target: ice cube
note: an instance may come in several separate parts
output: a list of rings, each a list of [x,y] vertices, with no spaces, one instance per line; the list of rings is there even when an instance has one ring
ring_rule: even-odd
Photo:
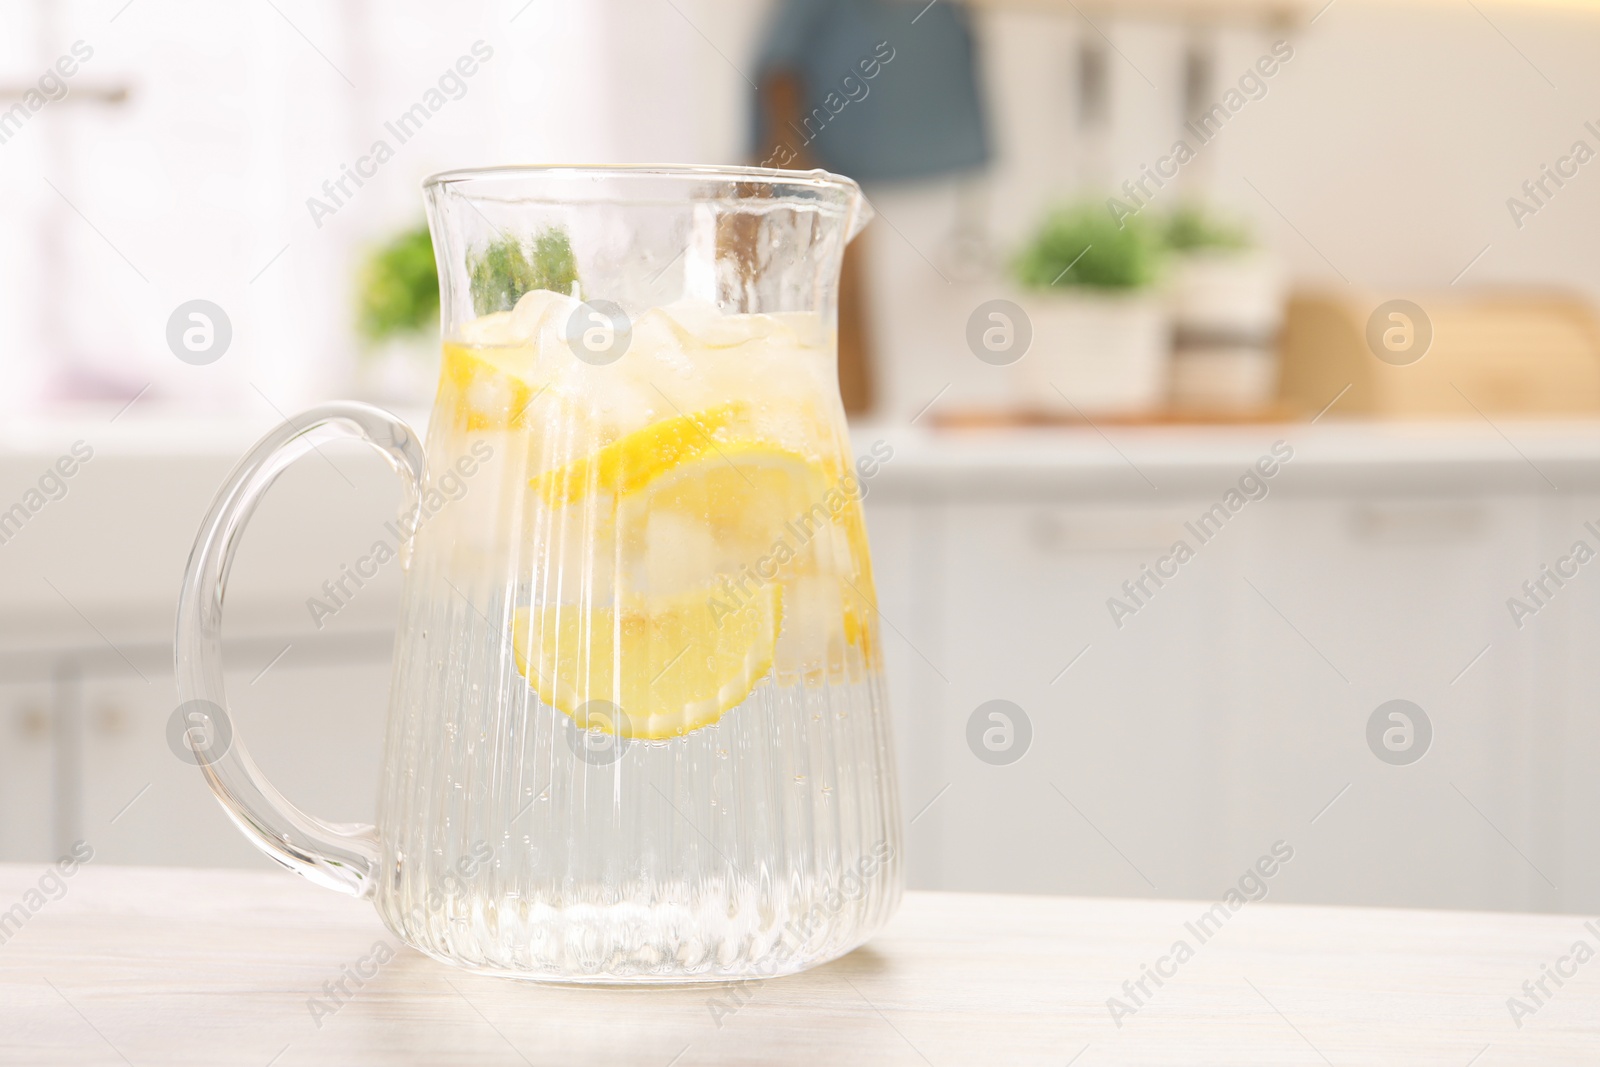
[[[512,329],[518,333],[520,340],[549,344],[566,335],[567,322],[580,303],[574,298],[551,290],[537,289],[522,294],[511,314]]]
[[[496,312],[465,323],[460,329],[461,340],[467,344],[476,347],[496,347],[516,344],[519,339],[512,321],[511,312]]]
[[[536,344],[548,344],[564,336],[568,318],[578,304],[576,299],[543,289],[526,292],[512,310],[486,314],[462,325],[459,332],[462,340],[469,345],[482,347]]]
[[[709,302],[694,300],[683,300],[660,308],[659,312],[683,335],[685,341],[702,347],[715,348],[733,347],[771,334],[780,326],[773,316],[758,314],[725,314]]]

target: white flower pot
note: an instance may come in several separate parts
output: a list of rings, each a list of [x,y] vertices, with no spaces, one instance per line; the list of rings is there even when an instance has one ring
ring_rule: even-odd
[[[1272,337],[1281,325],[1285,306],[1285,278],[1275,259],[1263,252],[1253,251],[1204,251],[1189,253],[1176,258],[1171,267],[1167,289],[1173,323],[1181,333],[1191,331],[1221,335],[1235,340]]]
[[[1285,305],[1285,277],[1274,259],[1260,251],[1207,251],[1184,254],[1172,265],[1167,292],[1175,333],[1171,394],[1174,408],[1221,413],[1239,413],[1266,408],[1275,397],[1278,374],[1275,340],[1282,323]]]
[[[1019,379],[1026,392],[1024,400],[1031,408],[1066,414],[1140,414],[1160,408],[1165,401],[1170,343],[1167,314],[1158,295],[1150,291],[1125,292],[1068,288],[1058,292],[1026,291],[1016,299],[1029,316],[1033,332],[1030,348],[1019,365]]]
[[[1189,412],[1244,413],[1258,411],[1270,405],[1276,395],[1278,376],[1277,356],[1272,348],[1257,346],[1207,345],[1203,347],[1186,347],[1174,352],[1171,373],[1171,399],[1174,408]]]

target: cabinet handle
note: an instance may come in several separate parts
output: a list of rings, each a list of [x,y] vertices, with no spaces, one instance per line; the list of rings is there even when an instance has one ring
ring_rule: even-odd
[[[17,716],[18,732],[24,740],[32,742],[43,741],[49,737],[51,730],[50,717],[47,711],[35,705],[27,705],[20,710]]]
[[[1068,516],[1042,511],[1033,516],[1031,541],[1036,549],[1045,554],[1060,554],[1124,552],[1140,553],[1165,550],[1184,535],[1182,518],[1171,514],[1127,515],[1106,514],[1100,515],[1081,514]]]
[[[98,709],[94,721],[97,731],[103,734],[115,736],[125,733],[129,717],[124,709],[117,705],[106,705]]]
[[[1468,541],[1480,537],[1488,523],[1483,507],[1468,503],[1362,504],[1351,509],[1348,526],[1352,541],[1377,545],[1404,545],[1435,544]]]

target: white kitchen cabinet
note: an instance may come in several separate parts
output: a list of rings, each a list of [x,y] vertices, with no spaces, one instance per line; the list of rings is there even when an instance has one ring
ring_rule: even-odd
[[[1273,899],[1313,903],[1582,911],[1600,906],[1600,872],[1587,813],[1600,806],[1592,765],[1600,755],[1599,561],[1518,630],[1505,601],[1572,545],[1600,510],[1593,486],[1600,468],[1540,456],[1563,490],[1551,490],[1515,451],[1472,466],[1436,454],[1389,463],[1329,463],[1309,449],[1236,517],[1119,629],[1105,606],[1250,464],[1250,450],[1184,465],[1131,452],[1130,460],[1155,473],[1159,491],[1133,478],[1122,459],[998,462],[979,437],[963,450],[941,442],[892,470],[868,504],[869,525],[910,531],[896,541],[914,566],[879,567],[883,603],[917,603],[925,640],[917,652],[886,639],[892,678],[910,677],[923,734],[908,743],[922,767],[907,811],[949,785],[913,828],[908,847],[913,885],[929,888],[1216,898],[1280,838],[1296,850],[1270,888]],[[1033,720],[1032,748],[1018,763],[993,767],[974,757],[965,734],[968,715],[996,697],[1017,702]],[[1428,713],[1434,733],[1427,754],[1411,765],[1386,764],[1368,748],[1367,721],[1382,702],[1411,699]]]
[[[231,825],[195,766],[174,756],[167,739],[168,722],[177,704],[169,674],[148,686],[134,678],[89,687],[90,727],[83,750],[84,832],[103,861],[116,863],[205,866],[273,866]],[[291,662],[279,663],[252,684],[254,670],[231,671],[227,678],[230,710],[236,730],[272,784],[294,803],[318,817],[339,822],[373,821],[389,679],[386,659],[297,667]]]
[[[1238,709],[1223,754],[1230,782],[1229,849],[1243,857],[1280,835],[1298,847],[1279,887],[1286,899],[1393,906],[1528,908],[1557,906],[1555,892],[1500,834],[1527,849],[1538,775],[1525,726],[1545,715],[1529,646],[1511,643],[1504,601],[1537,559],[1545,502],[1535,495],[1338,495],[1328,500],[1286,495],[1262,508],[1244,534],[1248,561],[1237,580],[1254,583],[1217,652],[1250,666],[1236,675]],[[1433,728],[1431,742],[1421,760],[1401,767],[1382,762],[1368,747],[1366,723],[1380,705],[1399,698],[1421,706]]]
[[[879,430],[896,451],[872,482],[866,503],[913,887],[1215,899],[1280,838],[1296,852],[1271,885],[1272,900],[1352,904],[1585,911],[1600,908],[1592,813],[1600,809],[1600,559],[1588,565],[1518,629],[1505,601],[1562,554],[1600,518],[1600,432],[1505,426],[1517,449],[1491,429],[1296,427],[1294,462],[1119,627],[1107,609],[1283,430],[951,435]],[[44,861],[75,826],[106,862],[269,866],[226,820],[195,769],[172,756],[164,734],[174,703],[169,640],[172,594],[194,526],[226,464],[214,457],[120,455],[107,444],[99,484],[86,479],[0,556],[0,860]],[[302,463],[272,492],[243,546],[229,600],[229,695],[252,752],[279,789],[308,811],[335,821],[373,817],[399,573],[393,569],[320,632],[311,625],[303,600],[374,537],[393,505],[393,478],[374,457],[337,455],[357,491],[324,462]],[[1409,767],[1384,764],[1367,748],[1366,721],[1382,701],[1415,700],[1434,724],[1430,751]],[[1027,754],[1010,765],[983,761],[968,744],[968,718],[991,700],[1014,701],[1033,726]],[[119,510],[153,498],[132,541],[97,510],[102,494]],[[0,470],[33,471],[39,457],[0,459]]]
[[[937,650],[936,616],[931,611],[938,592],[920,577],[928,572],[940,539],[920,510],[892,504],[867,509],[881,643],[885,651],[886,681],[894,731],[903,816],[909,822],[909,837],[915,844],[906,858],[911,879],[918,884],[936,884],[940,879],[940,840],[931,815],[921,810],[935,798],[943,784],[937,758],[939,731],[934,727],[941,705],[940,680],[923,656]]]
[[[181,762],[168,747],[166,728],[178,701],[169,672],[144,682],[136,678],[98,681],[86,687],[88,720],[81,752],[83,791],[78,835],[94,846],[96,863],[193,866],[268,866],[230,824],[194,765]]]
[[[272,866],[232,827],[193,764],[179,760],[168,743],[168,726],[178,701],[165,647],[124,644],[132,663],[89,647],[40,649],[37,666],[50,680],[0,685],[0,841],[0,861],[42,862],[63,853],[79,838],[93,844],[98,862],[203,866]],[[258,763],[284,794],[311,813],[333,821],[372,821],[377,790],[378,764],[387,705],[390,634],[356,631],[318,643],[304,638],[265,673],[261,670],[287,642],[267,637],[235,643],[229,652],[228,691],[232,717]]]
[[[55,806],[52,731],[52,687],[44,682],[0,685],[0,861],[50,857]]]
[[[15,499],[68,441],[93,440],[96,454],[74,477],[67,496],[38,513],[0,548],[0,861],[46,862],[82,837],[95,846],[97,863],[271,866],[229,823],[194,766],[180,762],[166,744],[166,725],[177,703],[170,646],[175,597],[196,529],[215,492],[262,423],[209,450],[163,434],[158,427],[106,423],[39,434],[32,454],[0,454],[0,499]],[[304,602],[381,536],[398,503],[398,482],[381,458],[352,444],[336,444],[287,470],[264,499],[244,536],[229,580],[226,627],[229,700],[253,754],[281,790],[308,811],[331,820],[370,820],[376,795],[392,636],[399,586],[398,566],[387,568],[321,629],[314,626]],[[287,645],[289,652],[261,673]]]
[[[1532,660],[1534,690],[1526,716],[1509,724],[1523,734],[1538,783],[1534,808],[1527,814],[1525,849],[1557,885],[1560,911],[1593,912],[1600,907],[1600,834],[1595,821],[1600,812],[1600,637],[1600,557],[1588,563],[1518,630],[1507,613],[1501,629],[1506,643]],[[1571,498],[1549,508],[1538,559],[1529,561],[1521,580],[1532,578],[1536,566],[1554,563],[1580,539],[1600,552],[1600,537],[1587,529],[1586,522],[1600,528],[1600,493],[1574,493]]]
[[[948,499],[939,504],[944,546],[939,565],[941,670],[949,676],[938,758],[952,789],[930,817],[961,843],[944,848],[943,883],[963,890],[1005,884],[1018,891],[1191,896],[1202,889],[1193,876],[1197,859],[1213,848],[1218,753],[1213,752],[1214,693],[1193,681],[1205,668],[1206,643],[1195,636],[1212,625],[1225,546],[1188,564],[1162,589],[1145,580],[1155,597],[1118,628],[1105,602],[1173,544],[1190,509],[1184,501],[1150,506],[1096,505],[1045,497],[1020,501]],[[1031,723],[1032,743],[1017,762],[994,767],[977,758],[969,742],[968,720],[981,705],[998,698],[1018,705]]]
[[[1207,498],[1143,507],[1042,497],[1022,501],[954,500],[900,505],[940,551],[923,577],[925,611],[940,624],[922,665],[890,641],[890,660],[937,696],[937,743],[914,742],[949,786],[912,845],[933,837],[935,885],[968,890],[1215,896],[1279,838],[1297,847],[1297,858],[1272,888],[1281,899],[1385,905],[1553,909],[1563,898],[1502,836],[1535,850],[1534,818],[1544,758],[1525,724],[1542,716],[1535,664],[1547,651],[1512,643],[1504,601],[1538,557],[1541,502],[1519,498],[1405,500],[1273,498],[1245,510],[1183,566],[1118,628],[1105,604],[1170,546]],[[1396,697],[1415,700],[1433,720],[1432,749],[1414,766],[1387,766],[1367,749],[1366,721],[1379,704]],[[1033,721],[1032,748],[1014,765],[989,767],[968,748],[967,718],[982,702],[1014,700]],[[881,583],[886,601],[897,599],[890,571]]]

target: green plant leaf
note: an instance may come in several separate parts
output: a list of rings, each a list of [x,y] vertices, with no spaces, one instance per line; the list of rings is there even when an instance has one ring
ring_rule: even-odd
[[[575,257],[566,231],[556,228],[549,228],[540,232],[532,242],[531,251],[515,238],[503,237],[490,243],[484,251],[472,260],[470,271],[471,296],[475,313],[481,316],[499,311],[511,310],[525,293],[541,289],[569,294],[578,276]]]
[[[358,330],[367,341],[377,343],[398,335],[423,333],[437,326],[440,298],[432,243],[428,228],[423,225],[405,231],[371,253],[362,266],[358,286]]]
[[[1131,290],[1151,285],[1159,274],[1163,251],[1160,240],[1138,216],[1125,218],[1120,226],[1101,204],[1084,202],[1060,207],[1050,213],[1012,264],[1014,276],[1023,286],[1044,289],[1074,286],[1102,289]]]
[[[1199,203],[1187,203],[1178,208],[1167,218],[1163,231],[1165,245],[1174,252],[1189,252],[1209,249],[1220,250],[1242,250],[1252,247],[1254,243],[1248,227],[1243,224],[1218,216]]]

